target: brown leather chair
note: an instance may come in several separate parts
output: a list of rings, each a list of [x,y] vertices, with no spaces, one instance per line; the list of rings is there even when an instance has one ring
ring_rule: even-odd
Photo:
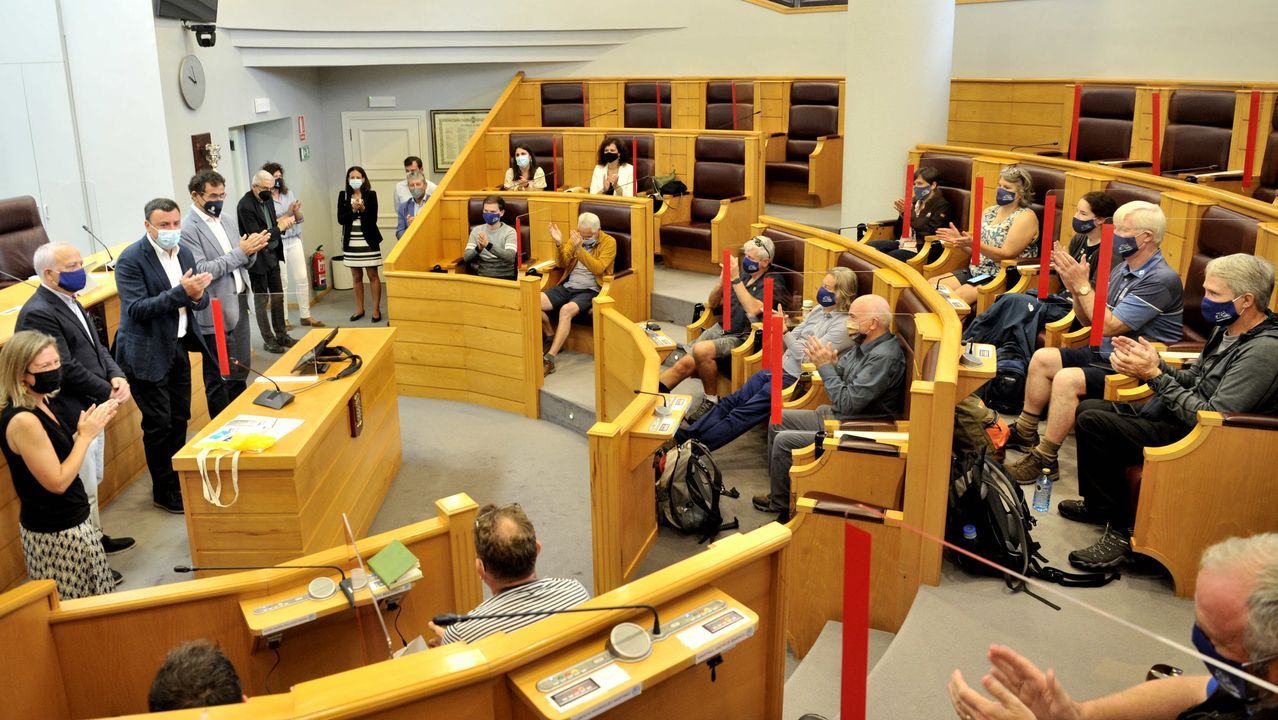
[[[587,116],[585,108],[584,83],[542,83],[541,88],[542,126],[549,127],[583,127]]]
[[[1278,196],[1278,112],[1274,112],[1272,126],[1267,140],[1259,177],[1258,185],[1252,196],[1259,201],[1273,203]]]
[[[711,81],[706,84],[706,111],[705,130],[734,130],[748,131],[754,129],[753,81]],[[735,129],[733,121],[733,88],[735,84],[735,108],[736,118]]]
[[[1085,86],[1081,93],[1075,159],[1082,162],[1124,160],[1129,157],[1135,107],[1135,89],[1131,87],[1113,87]]]
[[[874,273],[879,267],[858,254],[850,251],[845,251],[839,255],[837,262],[838,266],[847,268],[853,271],[857,280],[855,298],[872,292]]]
[[[723,201],[744,200],[745,184],[745,142],[741,138],[701,136],[697,138],[694,149],[693,186],[689,222],[661,226],[660,235],[662,246],[704,250],[712,249],[711,222],[720,211]],[[738,245],[748,238],[729,238],[730,243]]]
[[[816,148],[818,140],[824,137],[838,135],[839,89],[837,82],[794,82],[791,87],[791,102],[784,161],[766,163],[767,180],[807,185],[809,177],[809,157]]]
[[[1203,172],[1223,171],[1228,168],[1229,154],[1235,110],[1235,93],[1230,91],[1177,90],[1171,97],[1161,151],[1161,173],[1166,175],[1195,170]]]
[[[936,355],[935,347],[928,354],[926,358],[921,359],[916,357],[917,335],[916,314],[932,312],[929,307],[920,299],[912,288],[906,288],[901,293],[897,301],[893,317],[894,326],[893,331],[904,354],[906,365],[903,386],[902,419],[909,417],[911,398],[910,387],[914,379],[921,377],[930,378],[935,376]],[[841,429],[880,430],[890,431],[895,428],[895,422],[854,420],[841,423]]]
[[[28,278],[34,274],[33,255],[36,248],[50,241],[42,223],[36,201],[31,195],[0,200],[0,271],[19,278]],[[7,277],[0,276],[0,289],[18,282]]]
[[[647,134],[620,134],[615,136],[623,141],[632,157],[634,168],[635,182],[634,195],[651,192],[653,188],[652,176],[656,173],[654,136]]]
[[[925,167],[935,168],[939,172],[938,188],[951,206],[955,226],[962,230],[967,230],[970,219],[971,211],[972,165],[971,157],[928,152],[921,156],[918,164],[920,168]]]
[[[614,280],[633,274],[631,246],[631,206],[597,202],[582,202],[579,206],[578,214],[589,212],[599,216],[601,229],[616,241],[616,255],[614,260],[612,276]],[[572,321],[579,325],[591,325],[592,311],[578,314]]]
[[[1057,199],[1057,220],[1059,221],[1062,210],[1063,193],[1065,186],[1065,172],[1056,168],[1025,163],[1018,165],[1027,172],[1031,179],[1034,198],[1031,208],[1039,222],[1041,239],[1045,212],[1045,205],[1048,195],[1055,195]],[[1053,239],[1059,240],[1059,222],[1053,233]]]
[[[503,211],[502,222],[513,227],[517,226],[516,218],[520,218],[518,225],[520,233],[521,253],[521,262],[526,265],[531,258],[530,247],[530,225],[527,200],[522,198],[503,198],[505,202],[505,207]],[[467,213],[467,221],[469,228],[484,224],[482,217],[483,197],[473,197],[468,200]],[[463,259],[458,259],[456,262],[457,274],[472,274],[468,265]]]
[[[562,175],[564,152],[563,137],[559,134],[537,133],[511,133],[509,140],[509,155],[513,156],[514,148],[518,145],[525,145],[536,156],[537,164],[544,172],[547,186],[547,190],[552,190],[563,186]]]
[[[1105,190],[1115,201],[1120,207],[1129,202],[1138,201],[1150,202],[1155,205],[1159,205],[1161,200],[1161,193],[1157,190],[1121,181],[1114,180],[1109,182]]]
[[[624,127],[633,128],[671,128],[671,85],[669,81],[636,81],[626,83],[624,90]]]
[[[1201,304],[1204,296],[1203,283],[1207,263],[1214,258],[1235,253],[1254,254],[1259,224],[1258,220],[1218,206],[1212,206],[1207,209],[1201,221],[1197,243],[1185,281],[1183,318],[1184,332],[1181,342],[1171,346],[1175,350],[1192,350],[1201,348],[1213,329],[1201,315]]]
[[[805,243],[803,237],[772,228],[768,228],[761,234],[773,241],[775,252],[772,263],[774,274],[774,298],[781,303],[786,311],[799,311],[802,307],[804,296],[804,253]]]

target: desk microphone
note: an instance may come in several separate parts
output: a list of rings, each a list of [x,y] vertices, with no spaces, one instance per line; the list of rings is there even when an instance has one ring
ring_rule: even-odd
[[[654,413],[659,416],[665,417],[671,415],[671,410],[666,404],[666,396],[662,394],[645,391],[637,389],[633,391],[636,394],[652,395],[661,399],[662,403],[661,405],[654,408]]]
[[[654,618],[652,634],[655,638],[662,635],[658,611],[653,605],[639,604],[634,605],[599,606],[587,608],[570,608],[555,610],[533,611],[500,613],[462,614],[446,614],[438,615],[433,618],[433,623],[440,627],[447,627],[459,622],[471,620],[512,618],[527,617],[542,617],[560,614],[570,613],[593,612],[606,610],[645,609],[651,612]]]
[[[43,285],[41,283],[37,283],[28,278],[26,279],[20,278],[7,272],[0,270],[0,276],[16,281],[16,282],[29,285],[38,289]]]
[[[324,569],[329,569],[338,571],[343,579],[337,584],[351,607],[355,607],[354,591],[351,583],[342,567],[335,565],[289,565],[267,566],[201,566],[175,565],[172,570],[176,573],[191,573],[201,571],[214,571],[233,570],[237,571],[256,570]]]
[[[231,357],[230,362],[234,365],[266,379],[274,385],[275,390],[265,390],[254,400],[254,404],[272,409],[279,410],[293,401],[294,395],[282,390],[278,383],[268,376],[240,362],[237,358]]]
[[[108,271],[114,271],[116,261],[109,247],[106,243],[101,240],[87,225],[82,225],[82,229],[107,252],[109,260],[104,266]]]
[[[1049,143],[1045,143],[1013,146],[1010,148],[1009,152],[1013,152],[1019,149],[1026,148],[1036,148],[1059,147],[1060,143],[1059,141],[1053,141]]]
[[[591,120],[607,115],[617,112],[617,108],[614,108],[586,118],[583,122],[583,126],[591,121]]]

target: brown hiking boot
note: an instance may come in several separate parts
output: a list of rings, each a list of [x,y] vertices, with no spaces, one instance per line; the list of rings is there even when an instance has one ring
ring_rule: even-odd
[[[1048,471],[1049,477],[1054,483],[1059,477],[1058,462],[1046,460],[1036,449],[1032,449],[1020,459],[1013,463],[1005,463],[1004,468],[1012,479],[1020,485],[1031,485],[1035,483],[1045,467]]]

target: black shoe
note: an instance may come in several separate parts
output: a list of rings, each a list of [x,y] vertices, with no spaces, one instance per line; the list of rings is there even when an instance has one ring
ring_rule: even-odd
[[[1128,534],[1120,532],[1107,525],[1101,537],[1090,547],[1071,552],[1068,557],[1070,564],[1078,568],[1088,570],[1101,570],[1113,568],[1131,559],[1131,547]]]
[[[181,496],[177,493],[167,495],[155,496],[153,499],[153,505],[158,508],[174,514],[184,514],[184,505]]]
[[[107,555],[114,555],[128,550],[134,547],[136,543],[133,537],[113,537],[102,535],[102,543],[104,550]]]
[[[771,505],[770,494],[761,494],[752,497],[752,504],[755,509],[761,512],[770,513],[777,513],[778,511],[773,509]]]
[[[703,399],[696,409],[684,416],[684,421],[690,424],[694,424],[703,416],[715,408],[718,403],[704,396]]]
[[[297,344],[297,340],[286,334],[276,336],[276,343],[286,348],[290,348]]]
[[[113,587],[117,587],[123,583],[124,581],[123,575],[117,571],[111,568],[112,581]]]
[[[1104,518],[1088,508],[1083,500],[1063,500],[1058,503],[1058,514],[1065,519],[1081,523],[1102,526],[1106,524]]]
[[[383,319],[380,314],[373,314],[370,319],[372,324],[380,323]]]
[[[286,348],[273,340],[269,340],[264,343],[264,348],[266,352],[279,355],[286,352]]]
[[[365,313],[361,311],[350,316],[349,320],[353,322],[361,319],[364,317]]]

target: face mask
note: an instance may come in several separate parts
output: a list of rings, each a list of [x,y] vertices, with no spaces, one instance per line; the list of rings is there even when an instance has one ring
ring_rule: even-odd
[[[1016,194],[1012,191],[999,187],[996,192],[996,203],[1001,206],[1005,206],[1010,204],[1016,199]]]
[[[1220,669],[1214,665],[1204,663],[1208,670],[1219,686],[1232,697],[1251,704],[1259,699],[1259,689],[1252,686],[1245,681]],[[1195,647],[1199,652],[1232,668],[1240,670],[1244,670],[1242,665],[1222,656],[1199,626],[1195,624],[1192,631],[1192,641]]]
[[[1126,236],[1115,234],[1113,237],[1113,244],[1114,250],[1118,252],[1121,257],[1125,259],[1136,253],[1140,249],[1136,238],[1139,236]]]
[[[419,187],[410,187],[410,193],[413,199],[420,201],[425,194],[425,188]]]
[[[36,394],[49,394],[59,389],[61,380],[62,372],[61,367],[55,369],[36,373],[29,373],[34,377],[35,381],[31,388]]]
[[[1201,313],[1205,320],[1214,326],[1221,327],[1230,325],[1238,319],[1240,313],[1234,304],[1239,298],[1227,301],[1214,301],[1204,297],[1201,301]]]
[[[521,156],[516,156],[515,160],[518,167],[525,168],[529,166],[531,159],[528,155]]]
[[[73,293],[80,291],[85,287],[87,280],[86,271],[82,268],[72,271],[62,271],[59,276],[58,285],[61,288]]]
[[[602,156],[605,164],[614,162],[619,159],[619,154],[614,152],[605,152]]]
[[[352,178],[348,180],[349,187],[353,190],[359,190],[363,186],[364,182],[362,179],[356,178]]]
[[[865,336],[860,327],[859,323],[854,324],[849,324],[848,333],[849,331],[849,338],[852,343],[859,345],[864,341]]]
[[[276,189],[282,191],[283,187],[283,182],[282,178],[277,178],[274,180],[273,187]]]
[[[816,300],[819,305],[825,308],[829,308],[834,306],[836,302],[836,294],[824,287],[817,289]]]
[[[264,202],[268,202],[272,200],[273,197],[271,192],[268,188],[268,190],[263,190],[258,193],[258,197]]]
[[[584,238],[583,236],[582,241],[583,247],[588,250],[596,246],[598,242],[598,238],[596,237]]]
[[[483,212],[482,216],[485,223],[490,225],[498,223],[501,218],[501,213],[495,212]]]
[[[1081,220],[1075,216],[1072,220],[1072,227],[1076,234],[1087,234],[1094,230],[1097,224],[1095,219],[1087,220]]]
[[[219,217],[224,205],[224,201],[220,200],[215,200],[204,203],[203,208],[209,215],[215,218]]]
[[[169,230],[163,230],[157,229],[157,237],[155,241],[162,249],[170,250],[177,247],[180,242],[181,234],[181,229]]]
[[[932,189],[931,187],[914,187],[913,192],[913,199],[916,203],[925,199],[930,193]]]
[[[760,270],[760,263],[756,261],[747,255],[744,255],[741,260],[741,267],[744,272],[750,275],[752,275]]]

